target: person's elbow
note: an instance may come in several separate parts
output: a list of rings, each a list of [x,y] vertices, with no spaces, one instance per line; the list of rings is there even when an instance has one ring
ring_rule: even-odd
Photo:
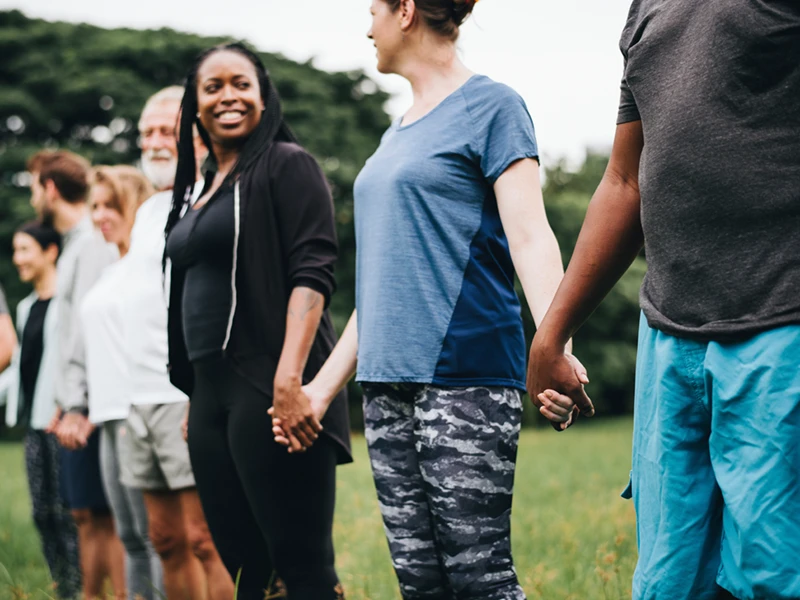
[[[506,232],[510,252],[512,256],[548,255],[554,253],[560,253],[558,241],[549,223],[545,220],[539,223],[521,223],[512,230]]]

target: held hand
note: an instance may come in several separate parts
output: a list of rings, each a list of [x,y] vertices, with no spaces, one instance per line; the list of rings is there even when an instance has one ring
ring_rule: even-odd
[[[49,434],[56,434],[63,414],[63,410],[59,407],[54,415],[46,427],[45,432]]]
[[[583,388],[589,381],[586,370],[577,358],[558,347],[548,347],[535,336],[530,352],[527,381],[527,389],[534,404],[541,409],[546,408],[542,413],[553,422],[558,424],[557,429],[563,430],[570,426],[579,413],[589,417],[594,416],[594,406]],[[561,420],[562,415],[552,407],[557,406],[563,410],[570,401],[574,405],[567,420]],[[549,404],[545,404],[541,396],[547,391],[553,392],[555,396],[543,396],[549,400]],[[563,401],[561,397],[567,397],[569,401]],[[550,415],[558,419],[553,420]]]
[[[572,425],[580,413],[579,409],[569,397],[552,390],[547,390],[537,396],[540,404],[539,409],[540,413],[548,419],[554,426],[558,425],[558,429],[563,430]]]
[[[77,450],[86,447],[88,440],[94,429],[94,425],[83,415],[79,413],[69,412],[64,415],[57,428],[56,433],[59,443],[65,448],[69,450]]]
[[[320,423],[326,412],[331,400],[320,390],[317,389],[312,382],[301,388],[301,392],[309,399],[314,415]],[[290,442],[287,433],[283,428],[281,419],[275,417],[275,411],[273,406],[268,410],[268,414],[272,417],[272,431],[276,442],[288,448],[290,452],[292,451]]]
[[[282,377],[280,373],[275,377],[273,406],[270,412],[274,420],[278,420],[279,426],[287,439],[290,453],[303,451],[313,445],[322,429],[319,418],[316,416],[309,397],[304,393],[300,379],[295,377]]]

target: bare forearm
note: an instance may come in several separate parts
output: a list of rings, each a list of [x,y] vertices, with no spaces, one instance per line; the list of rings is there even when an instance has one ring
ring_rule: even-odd
[[[298,287],[293,290],[288,303],[286,322],[286,332],[282,351],[277,370],[276,378],[283,377],[301,380],[304,372],[310,351],[313,345],[324,309],[324,297],[318,292],[306,287]]]
[[[606,175],[591,202],[570,264],[551,306],[539,329],[539,334],[544,342],[556,346],[566,343],[591,314],[631,264],[643,246],[643,236],[640,218],[640,201],[638,188],[635,183],[617,180],[612,176]]]
[[[9,366],[13,352],[17,342],[14,328],[10,317],[7,313],[0,316],[0,372]]]
[[[512,248],[512,258],[530,310],[538,329],[551,305],[564,273],[559,245],[551,229],[547,226],[535,236],[529,242],[518,248]],[[571,340],[566,343],[567,351],[571,351]]]
[[[539,327],[555,295],[564,273],[559,247],[554,235],[548,227],[530,242],[519,248],[512,248],[512,258],[529,307],[535,323]]]
[[[313,383],[327,399],[331,399],[342,389],[353,376],[356,370],[358,341],[357,326],[357,314],[354,310],[342,335],[329,357],[315,378]]]

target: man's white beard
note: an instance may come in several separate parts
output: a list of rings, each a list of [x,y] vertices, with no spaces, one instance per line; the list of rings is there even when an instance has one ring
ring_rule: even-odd
[[[141,160],[141,169],[145,175],[158,190],[166,190],[173,188],[177,165],[177,159],[171,156],[168,161],[163,159],[154,160],[143,153]]]

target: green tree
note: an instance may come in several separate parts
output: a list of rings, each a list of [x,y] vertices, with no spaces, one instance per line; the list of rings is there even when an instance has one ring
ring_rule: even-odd
[[[222,37],[205,37],[169,29],[151,30],[112,29],[27,18],[19,11],[0,11],[0,150],[0,281],[6,288],[12,307],[28,290],[19,283],[10,259],[11,232],[24,220],[32,217],[25,162],[32,153],[42,148],[67,148],[84,155],[95,164],[134,163],[138,158],[137,121],[145,99],[163,86],[181,83],[190,63],[203,49],[230,40]],[[360,168],[377,146],[390,120],[383,107],[388,97],[361,71],[330,73],[315,68],[310,62],[298,63],[277,54],[261,54],[281,95],[287,119],[303,144],[318,158],[334,191],[341,256],[337,268],[338,290],[332,302],[333,317],[340,330],[354,307],[355,247],[353,223],[353,185]],[[640,257],[576,337],[575,350],[588,369],[592,381],[589,390],[601,414],[629,412],[632,404],[638,306],[637,291],[646,266]],[[592,193],[596,189],[608,159],[603,155],[590,153],[579,170],[570,172],[562,162],[546,168],[545,198],[548,215],[567,263],[571,255]],[[353,423],[361,424],[358,389],[352,388]],[[530,314],[524,315],[529,339],[534,331]]]
[[[18,11],[0,12],[0,137],[0,277],[13,306],[27,290],[19,284],[10,261],[10,234],[22,220],[32,217],[25,171],[26,158],[43,147],[69,149],[84,155],[95,164],[133,163],[138,159],[137,122],[143,104],[150,95],[166,85],[181,83],[192,60],[204,49],[229,40],[222,37],[204,37],[166,29],[141,31],[128,29],[106,30],[95,26],[30,19]],[[329,73],[315,68],[310,62],[298,63],[276,54],[260,53],[283,100],[286,117],[301,142],[317,157],[331,184],[337,211],[341,251],[337,274],[340,287],[333,306],[340,327],[354,303],[354,282],[353,183],[362,164],[375,148],[390,121],[382,107],[389,97],[360,71]]]

